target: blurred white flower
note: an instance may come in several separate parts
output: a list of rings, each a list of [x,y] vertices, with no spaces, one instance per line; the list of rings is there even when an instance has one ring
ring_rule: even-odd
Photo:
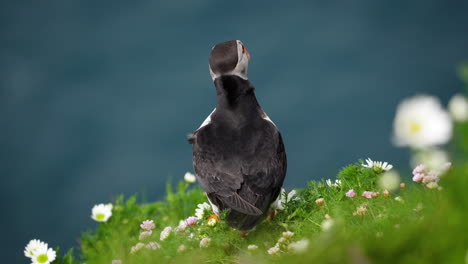
[[[131,247],[131,254],[134,254],[140,250],[145,247],[145,244],[140,242],[138,243],[134,246]]]
[[[380,169],[384,171],[388,171],[392,169],[393,167],[393,165],[392,165],[387,162],[377,161],[373,161],[369,158],[366,159],[366,164],[360,164],[364,167],[376,170],[378,170]]]
[[[341,186],[341,180],[336,179],[334,183],[330,180],[332,179],[328,179],[327,178],[326,183],[329,187],[333,187],[336,188]]]
[[[139,236],[139,240],[143,241],[144,240],[145,240],[152,235],[152,231],[150,230],[148,231],[142,231]]]
[[[274,245],[276,246],[270,248],[270,249],[267,250],[268,254],[273,255],[278,255],[276,254],[280,253],[280,248],[279,244]]]
[[[53,249],[45,247],[41,247],[36,251],[35,252],[34,256],[32,257],[31,258],[33,264],[48,264],[54,261],[56,257],[56,253]]]
[[[288,239],[292,238],[294,235],[294,233],[290,231],[285,231],[287,232],[283,232],[282,235],[283,238]]]
[[[305,239],[304,239],[297,241],[290,244],[289,243],[288,250],[294,253],[302,253],[306,251],[309,245],[309,240]]]
[[[156,242],[149,242],[145,247],[145,248],[153,250],[157,250],[157,249],[161,248],[160,244],[159,244]]]
[[[168,238],[172,231],[172,227],[168,226],[166,227],[161,231],[160,236],[160,240],[162,241]]]
[[[99,222],[106,222],[112,215],[112,208],[113,208],[112,204],[97,204],[99,205],[95,205],[92,209],[92,213],[91,218]]]
[[[276,200],[271,206],[274,209],[280,210],[284,210],[286,208],[284,207],[287,202],[294,200],[299,200],[299,197],[296,196],[296,190],[292,190],[288,193],[287,194],[284,188],[282,188],[281,191]]]
[[[177,252],[181,253],[186,251],[187,249],[187,247],[183,244],[181,244],[178,248]]]
[[[411,158],[411,164],[413,168],[423,163],[428,170],[436,170],[438,171],[445,167],[449,162],[449,157],[447,152],[440,149],[434,148],[429,148],[431,149],[421,150],[416,152]]]
[[[48,244],[36,239],[34,239],[30,241],[25,248],[24,252],[25,256],[31,258],[35,256],[37,251],[43,251],[44,249],[47,250],[48,246]]]
[[[199,246],[201,247],[199,248],[207,248],[209,247],[211,243],[211,239],[208,237],[204,237],[200,242]]]
[[[195,216],[199,219],[205,219],[206,217],[206,212],[211,210],[211,206],[207,203],[205,202],[201,204],[198,204],[196,209],[195,210]]]
[[[378,183],[381,188],[384,189],[392,191],[397,190],[400,185],[400,177],[398,173],[394,171],[390,171],[385,173],[379,178]]]
[[[258,249],[258,247],[259,246],[255,245],[251,244],[253,245],[248,245],[247,249],[251,251]]]
[[[195,182],[196,180],[196,179],[195,175],[189,172],[186,172],[184,176],[184,180],[188,183],[191,184]]]
[[[450,113],[454,120],[458,122],[464,122],[468,121],[468,98],[460,94],[457,94],[452,97],[449,102],[448,107]]]
[[[179,223],[179,224],[175,229],[175,231],[180,232],[184,232],[186,230],[187,226],[185,221],[183,220],[182,219]]]
[[[424,95],[420,95],[402,101],[397,109],[394,121],[394,143],[399,146],[408,146],[414,148],[425,148],[436,145],[445,144],[450,140],[452,133],[452,124],[450,116],[447,111],[443,109],[439,101],[436,97]]]
[[[326,219],[322,221],[321,226],[321,227],[323,231],[327,231],[331,229],[332,228],[334,224],[334,220],[331,218],[327,219]]]

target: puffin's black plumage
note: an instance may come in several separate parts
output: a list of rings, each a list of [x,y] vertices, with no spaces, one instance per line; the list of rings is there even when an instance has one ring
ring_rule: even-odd
[[[200,184],[206,192],[210,202],[221,210],[228,209],[227,222],[231,227],[244,231],[249,230],[267,216],[270,205],[278,198],[286,173],[286,155],[281,135],[277,128],[267,117],[257,102],[253,87],[249,81],[234,74],[224,74],[226,70],[217,73],[214,78],[217,94],[217,107],[209,117],[209,121],[197,130],[190,134],[189,141],[193,146],[193,165]],[[212,60],[222,60],[222,58],[210,58],[210,69],[216,74]],[[246,48],[242,44],[242,51]],[[237,63],[242,60],[236,58]],[[216,46],[211,55],[216,51]]]

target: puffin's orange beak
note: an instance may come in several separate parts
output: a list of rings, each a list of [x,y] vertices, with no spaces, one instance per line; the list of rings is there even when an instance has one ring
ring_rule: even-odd
[[[246,48],[243,46],[242,45],[242,50],[246,55],[248,59],[249,61],[250,59],[250,55]]]

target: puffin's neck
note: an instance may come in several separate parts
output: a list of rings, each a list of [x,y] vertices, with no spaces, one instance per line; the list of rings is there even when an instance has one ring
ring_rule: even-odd
[[[257,110],[259,106],[254,93],[254,88],[249,81],[234,75],[228,75],[224,76],[221,76],[215,79],[214,83],[216,87],[217,95],[217,109],[220,110],[233,111],[241,113],[246,112],[253,111]]]

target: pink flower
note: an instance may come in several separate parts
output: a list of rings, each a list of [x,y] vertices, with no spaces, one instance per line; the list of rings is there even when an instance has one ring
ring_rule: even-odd
[[[357,195],[356,194],[353,189],[350,189],[345,195],[348,197],[353,198]]]
[[[185,224],[188,226],[191,226],[197,224],[198,218],[196,217],[191,216],[189,217],[185,220]]]
[[[418,182],[418,183],[422,181],[425,175],[422,173],[418,173],[414,174],[414,175],[412,179],[414,182]]]
[[[421,164],[417,166],[416,166],[413,171],[413,173],[412,171],[413,175],[420,174],[424,174],[426,169],[425,165]]]
[[[142,229],[150,231],[155,228],[155,225],[153,220],[145,220],[140,226]]]
[[[364,191],[362,194],[362,196],[368,199],[371,199],[373,197],[374,193],[375,192],[369,191]]]

